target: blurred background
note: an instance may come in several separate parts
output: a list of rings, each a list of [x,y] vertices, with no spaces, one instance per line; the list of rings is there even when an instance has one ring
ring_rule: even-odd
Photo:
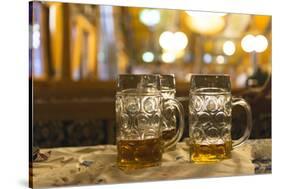
[[[271,22],[271,16],[174,10],[75,4],[52,2],[30,2],[29,9],[30,16],[29,25],[30,40],[29,77],[33,103],[33,116],[31,125],[33,144],[40,147],[77,146],[115,143],[115,113],[114,100],[117,75],[123,73],[150,73],[175,74],[177,81],[177,96],[188,96],[189,84],[191,73],[223,73],[231,75],[232,89],[233,95],[240,96],[247,99],[253,111],[253,131],[250,138],[271,138]],[[238,107],[233,109],[233,138],[239,138],[244,130],[245,116],[243,111]],[[186,115],[186,127],[184,137],[188,137],[188,118]],[[187,112],[188,101],[184,99],[183,104]]]

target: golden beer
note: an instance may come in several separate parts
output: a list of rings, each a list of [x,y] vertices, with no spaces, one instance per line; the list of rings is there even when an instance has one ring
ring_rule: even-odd
[[[121,140],[117,142],[117,148],[118,152],[117,163],[120,168],[126,170],[156,166],[160,164],[162,157],[162,143],[160,138],[152,138],[154,139],[136,140]]]
[[[225,143],[219,144],[210,144],[206,145],[202,144],[191,144],[190,147],[190,153],[191,161],[196,163],[205,162],[215,162],[225,159],[231,158],[232,142],[230,141],[226,141]]]

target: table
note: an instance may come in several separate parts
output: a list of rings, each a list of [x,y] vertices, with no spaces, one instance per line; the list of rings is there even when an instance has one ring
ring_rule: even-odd
[[[134,182],[149,181],[182,179],[211,177],[234,176],[262,174],[267,173],[271,173],[271,139],[249,140],[242,146],[237,148],[232,151],[232,158],[217,163],[207,164],[198,164],[190,163],[189,158],[189,147],[185,144],[188,139],[183,142],[177,144],[176,149],[164,153],[162,162],[160,166],[123,172],[116,165],[116,145],[104,145],[81,147],[54,148],[48,149],[40,149],[41,153],[50,152],[50,156],[46,161],[36,162],[32,162],[31,175],[31,180],[33,187],[45,187],[56,186],[102,184],[108,184]]]

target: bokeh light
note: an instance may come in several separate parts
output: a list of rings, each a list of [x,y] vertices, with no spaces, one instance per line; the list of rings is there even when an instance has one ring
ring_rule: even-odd
[[[173,33],[169,31],[166,31],[162,33],[159,38],[159,43],[162,48],[168,51],[178,52],[179,51],[183,50],[188,44],[188,39],[186,35],[182,32],[177,32]]]
[[[192,30],[201,34],[210,35],[214,34],[222,30],[225,25],[225,23],[224,16],[227,14],[223,13],[214,13],[210,12],[192,11],[186,11],[186,12],[189,16],[189,18],[187,20],[187,24]]]
[[[244,37],[243,38],[241,42],[242,49],[246,52],[252,52],[254,51],[259,53],[263,52],[267,49],[268,45],[268,41],[266,37],[262,35],[258,35],[256,36],[249,34]]]
[[[208,53],[207,53],[203,55],[203,59],[204,63],[209,64],[212,62],[212,56]]]
[[[186,47],[188,43],[188,39],[186,35],[182,32],[176,32],[174,35],[174,44],[173,42],[174,47],[177,51],[182,50]]]
[[[168,49],[172,48],[170,46],[173,40],[173,33],[168,31],[166,31],[162,33],[159,38],[159,42],[160,46],[164,49]]]
[[[268,45],[268,41],[265,36],[261,35],[257,35],[255,39],[255,51],[260,53],[265,51],[267,49]]]
[[[186,12],[189,16],[196,17],[205,17],[203,18],[213,16],[222,17],[226,15],[226,13],[212,12],[196,11],[186,11]]]
[[[170,52],[164,52],[161,57],[163,62],[167,63],[171,63],[175,61],[176,57],[174,53]]]
[[[241,42],[242,49],[246,52],[250,52],[254,51],[255,41],[255,37],[253,35],[249,34],[244,37],[243,38]]]
[[[225,63],[225,59],[224,56],[220,55],[219,54],[216,58],[216,62],[219,64],[224,64]]]
[[[154,59],[154,54],[152,52],[146,51],[148,52],[144,52],[142,56],[143,61],[147,63],[149,63],[153,61]]]
[[[230,56],[234,54],[236,50],[236,49],[235,45],[233,41],[227,40],[229,41],[226,41],[223,45],[223,51],[226,55]]]
[[[149,9],[143,9],[140,13],[139,18],[142,23],[148,26],[152,26],[157,25],[160,21],[160,14],[159,10]]]

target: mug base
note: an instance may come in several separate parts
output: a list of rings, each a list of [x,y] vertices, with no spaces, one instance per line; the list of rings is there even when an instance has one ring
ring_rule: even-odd
[[[118,168],[124,171],[128,171],[133,170],[146,168],[160,166],[161,164],[161,162],[152,162],[143,164],[137,163],[125,163],[117,162],[117,166],[120,167]]]

